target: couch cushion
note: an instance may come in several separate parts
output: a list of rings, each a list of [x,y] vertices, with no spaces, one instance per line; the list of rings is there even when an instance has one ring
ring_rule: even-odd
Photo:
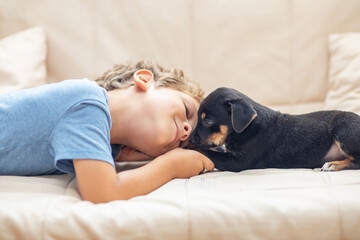
[[[110,1],[80,0],[75,2],[61,1],[48,2],[41,0],[25,1],[24,0],[0,1],[0,29],[0,37],[39,22],[46,30],[49,43],[48,69],[50,81],[58,81],[68,78],[96,78],[114,64],[145,58],[155,59],[160,63],[169,67],[177,66],[183,68],[187,74],[199,81],[207,93],[221,86],[229,86],[240,90],[261,103],[269,105],[280,105],[306,103],[323,101],[327,92],[327,79],[328,61],[327,38],[330,33],[360,31],[360,23],[359,19],[360,5],[358,0],[343,1],[313,0],[278,0],[270,1],[258,0],[250,1],[246,0],[220,1],[216,0],[200,1],[170,1],[154,0],[150,2],[146,0],[132,1]]]
[[[45,84],[46,80],[46,43],[44,30],[40,27],[36,27],[11,35],[1,40],[0,41],[0,94],[21,89],[33,87]]]
[[[334,34],[329,37],[330,64],[329,75],[329,89],[325,101],[325,109],[335,109],[339,110],[352,111],[360,114],[360,33],[346,33],[344,34]]]
[[[357,239],[360,234],[360,203],[360,171],[354,170],[335,172],[320,172],[308,169],[265,169],[263,170],[248,170],[237,173],[229,172],[210,172],[188,179],[174,179],[150,194],[133,198],[128,201],[115,201],[105,204],[93,204],[87,201],[81,201],[75,178],[70,175],[30,177],[0,176],[0,237],[6,239],[120,239],[157,239],[198,239],[237,239],[241,237],[248,239],[317,239],[322,240]]]

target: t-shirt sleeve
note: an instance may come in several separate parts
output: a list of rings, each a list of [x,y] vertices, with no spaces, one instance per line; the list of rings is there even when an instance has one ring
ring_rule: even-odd
[[[108,110],[103,106],[95,101],[92,102],[80,103],[69,109],[61,118],[56,125],[49,139],[50,145],[50,153],[54,155],[55,167],[63,172],[75,174],[73,163],[72,159],[87,159],[104,161],[114,166],[115,167],[111,152],[110,139],[111,118]]]

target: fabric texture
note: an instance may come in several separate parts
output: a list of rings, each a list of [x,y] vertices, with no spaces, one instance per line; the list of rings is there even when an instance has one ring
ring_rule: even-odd
[[[45,33],[42,27],[34,27],[6,37],[6,38],[0,40],[0,94],[26,88],[28,88],[42,85],[46,83],[46,54],[47,50]]]
[[[116,239],[170,240],[249,239],[284,240],[294,239],[339,240],[358,240],[360,235],[360,203],[360,171],[354,170],[335,172],[320,172],[308,169],[265,169],[261,170],[249,170],[238,173],[224,172],[209,172],[187,179],[175,179],[146,196],[140,196],[127,201],[115,201],[105,204],[93,204],[87,201],[82,201],[78,191],[76,179],[70,174],[41,177],[26,177],[4,176],[0,178],[0,233],[1,239]]]
[[[360,32],[358,33],[354,33],[334,34],[329,37],[330,64],[329,75],[329,89],[325,101],[325,109],[332,109],[356,112],[356,113],[360,114]]]
[[[37,175],[65,173],[75,174],[72,159],[93,159],[107,162],[115,166],[111,155],[110,138],[111,119],[108,108],[106,91],[94,82],[84,79],[82,80],[70,80],[0,95],[0,118],[1,122],[0,129],[0,175]]]

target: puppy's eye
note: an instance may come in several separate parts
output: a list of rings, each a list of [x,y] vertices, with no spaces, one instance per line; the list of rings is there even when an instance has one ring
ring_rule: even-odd
[[[208,127],[212,126],[213,122],[214,121],[209,120],[211,119],[206,118],[204,120],[203,118],[203,122],[202,120],[204,126],[207,127]]]

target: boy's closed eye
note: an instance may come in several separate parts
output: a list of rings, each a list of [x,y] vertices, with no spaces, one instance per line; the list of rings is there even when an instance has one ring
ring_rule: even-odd
[[[187,119],[189,119],[190,113],[189,108],[185,102],[183,102],[185,108],[185,112]]]
[[[192,120],[193,116],[196,115],[197,111],[197,108],[192,104],[185,101],[183,102],[186,116],[187,120]],[[191,125],[193,129],[195,127],[192,123]],[[196,121],[195,122],[196,124]]]

